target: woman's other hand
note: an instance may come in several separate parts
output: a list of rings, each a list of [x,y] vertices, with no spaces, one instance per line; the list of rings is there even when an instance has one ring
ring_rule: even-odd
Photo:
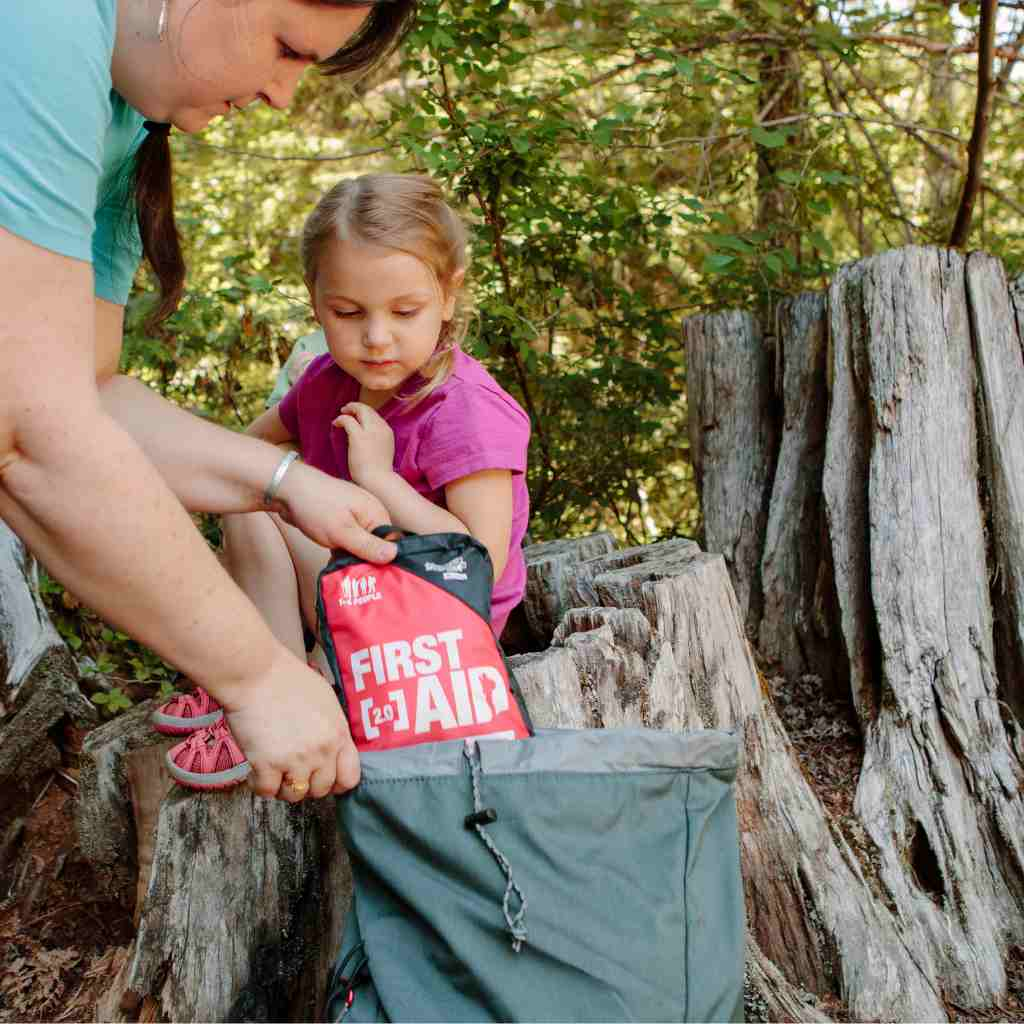
[[[362,486],[372,489],[372,480],[382,474],[389,474],[393,471],[394,449],[394,435],[389,425],[375,410],[365,403],[353,402],[343,406],[338,417],[333,421],[334,425],[345,430],[348,440],[348,465],[352,479]]]
[[[390,522],[386,508],[376,497],[352,483],[337,479],[304,464],[296,463],[288,471],[277,494],[274,508],[284,519],[322,547],[333,549],[340,548],[368,561],[380,564],[390,562],[398,549],[394,544],[372,535],[372,529]]]
[[[356,786],[360,773],[358,753],[352,742],[339,701],[325,679],[282,647],[269,672],[233,690],[233,699],[224,704],[229,727],[253,769],[247,784],[259,795],[297,802],[307,797],[320,798],[332,793],[340,794]]]

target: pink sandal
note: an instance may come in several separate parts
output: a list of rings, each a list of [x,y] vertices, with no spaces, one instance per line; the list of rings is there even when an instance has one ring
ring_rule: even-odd
[[[194,732],[184,741],[170,748],[166,754],[166,762],[171,775],[180,784],[188,788],[200,790],[215,790],[227,788],[239,784],[249,775],[251,768],[243,753],[234,739],[225,721],[221,720],[211,727]]]
[[[196,686],[191,693],[177,694],[152,713],[151,720],[154,728],[161,733],[172,735],[185,735],[207,727],[215,725],[223,719],[223,710],[217,701],[201,687]]]

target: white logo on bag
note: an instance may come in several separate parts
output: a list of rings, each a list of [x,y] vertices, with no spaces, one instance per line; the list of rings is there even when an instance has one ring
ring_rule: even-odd
[[[354,579],[345,576],[341,583],[341,595],[339,599],[339,606],[344,607],[359,606],[372,601],[381,600],[383,595],[376,590],[376,576],[369,575]]]
[[[426,562],[424,568],[429,572],[442,573],[445,580],[467,580],[467,563],[464,557],[458,556],[448,562],[443,564],[439,564],[431,562]]]

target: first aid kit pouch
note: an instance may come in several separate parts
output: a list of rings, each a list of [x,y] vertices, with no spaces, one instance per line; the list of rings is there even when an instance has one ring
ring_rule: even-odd
[[[360,751],[379,751],[444,740],[485,738],[521,739],[531,735],[530,717],[489,623],[493,572],[487,550],[471,536],[453,533],[418,535],[384,528],[377,531],[399,533],[397,558],[385,565],[368,563],[345,552],[335,552],[318,579],[318,619],[320,638],[355,744]]]

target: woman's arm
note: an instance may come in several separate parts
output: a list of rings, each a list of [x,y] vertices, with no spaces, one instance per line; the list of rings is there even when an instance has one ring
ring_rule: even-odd
[[[182,508],[137,446],[102,407],[96,390],[92,319],[79,311],[93,309],[91,271],[87,264],[51,253],[0,230],[0,262],[6,269],[0,285],[0,513],[56,576],[110,621],[124,626],[200,681],[210,680],[222,693],[272,659],[270,639],[250,608],[235,594]],[[181,601],[183,591],[194,600]]]
[[[218,426],[178,408],[135,379],[117,375],[101,385],[102,408],[136,441],[184,506],[190,511],[220,513],[249,512],[264,509],[263,494],[283,455],[275,445],[292,439],[273,408],[253,422],[250,433],[259,428],[259,436],[237,433]],[[368,531],[381,522],[385,512],[379,501],[356,485],[335,478],[297,462],[289,468],[279,489],[273,509],[322,547],[344,549],[370,561],[385,562],[394,556],[394,546],[380,541]]]
[[[358,779],[358,760],[338,717],[336,702],[311,672],[277,642],[254,608],[223,571],[176,498],[134,440],[107,412],[98,396],[92,273],[88,263],[51,253],[0,228],[0,444],[0,515],[50,571],[107,620],[128,631],[212,692],[227,707],[232,728],[254,767],[254,787],[266,796],[278,792],[284,771],[301,780],[313,775],[310,792],[319,795],[336,786],[347,789]],[[369,510],[364,528],[382,522],[385,510],[367,495]]]

